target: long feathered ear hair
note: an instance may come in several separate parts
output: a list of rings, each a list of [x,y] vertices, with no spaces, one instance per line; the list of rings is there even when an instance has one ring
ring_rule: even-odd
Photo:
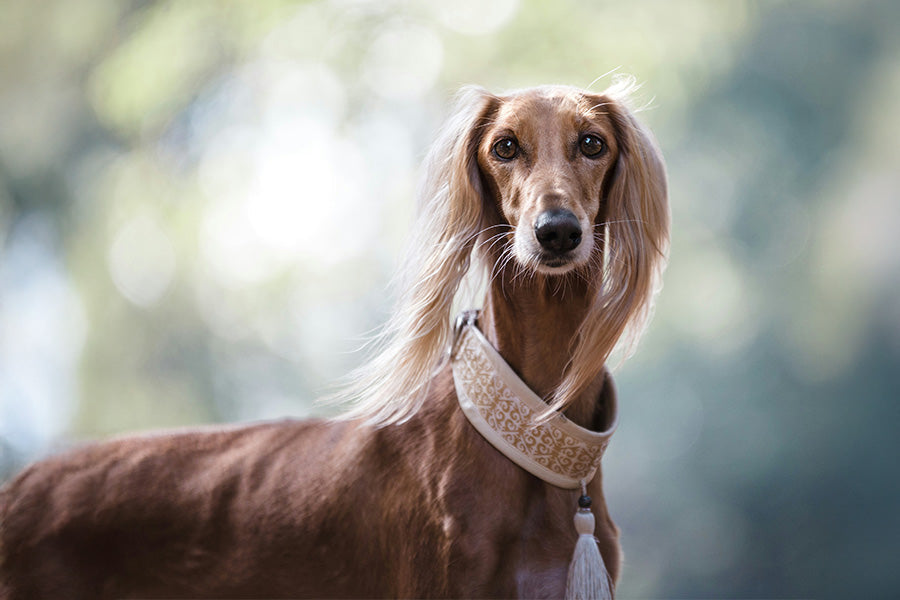
[[[670,221],[665,168],[661,153],[651,133],[637,121],[625,104],[627,97],[635,87],[633,80],[625,78],[596,98],[596,104],[606,111],[613,123],[619,152],[612,179],[603,190],[607,207],[605,231],[602,236],[605,241],[601,286],[581,326],[565,376],[550,400],[550,411],[562,410],[589,387],[604,367],[617,344],[623,349],[625,358],[632,352],[651,316],[654,298],[661,286],[661,276],[667,263]]]
[[[392,317],[375,340],[375,356],[351,375],[345,389],[332,399],[350,406],[345,418],[362,418],[373,424],[382,425],[404,421],[420,408],[427,394],[429,383],[445,356],[451,337],[451,310],[456,293],[469,268],[474,245],[484,226],[485,204],[476,153],[481,134],[496,103],[496,98],[475,86],[460,90],[454,109],[424,161],[424,176],[419,187],[417,214],[410,246],[397,283],[400,288],[399,300]]]

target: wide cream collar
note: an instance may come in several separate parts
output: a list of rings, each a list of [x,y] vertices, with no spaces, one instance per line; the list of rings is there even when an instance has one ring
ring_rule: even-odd
[[[519,466],[550,484],[567,489],[577,489],[593,478],[616,426],[618,417],[616,391],[611,377],[607,372],[604,393],[608,414],[608,426],[603,432],[596,432],[579,426],[559,413],[539,423],[538,417],[546,412],[547,404],[528,387],[491,345],[475,324],[477,312],[466,312],[458,318],[451,354],[452,371],[460,407],[477,431],[498,450]]]

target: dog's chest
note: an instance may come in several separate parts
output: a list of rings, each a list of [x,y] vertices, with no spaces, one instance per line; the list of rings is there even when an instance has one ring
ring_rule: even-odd
[[[564,598],[567,572],[567,565],[563,562],[556,565],[541,564],[535,561],[530,564],[523,564],[516,572],[516,584],[517,598]]]

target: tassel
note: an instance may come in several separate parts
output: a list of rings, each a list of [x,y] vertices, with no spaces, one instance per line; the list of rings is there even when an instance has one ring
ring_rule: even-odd
[[[579,535],[568,574],[566,589],[566,600],[611,600],[613,596],[608,574],[594,536],[595,520],[590,508],[592,499],[586,494],[586,485],[582,480],[582,495],[578,501],[579,508],[574,517],[575,528]]]

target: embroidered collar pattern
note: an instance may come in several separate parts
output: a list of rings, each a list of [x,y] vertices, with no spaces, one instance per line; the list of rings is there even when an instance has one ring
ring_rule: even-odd
[[[610,414],[610,426],[601,433],[582,428],[559,413],[538,424],[537,419],[547,409],[547,404],[524,383],[487,340],[474,323],[474,314],[463,314],[457,324],[456,336],[451,354],[452,370],[459,404],[472,425],[496,448],[519,466],[552,485],[568,489],[576,489],[592,479],[617,424],[617,406],[615,389],[611,388],[607,394]],[[607,386],[613,386],[611,377],[607,374]]]

